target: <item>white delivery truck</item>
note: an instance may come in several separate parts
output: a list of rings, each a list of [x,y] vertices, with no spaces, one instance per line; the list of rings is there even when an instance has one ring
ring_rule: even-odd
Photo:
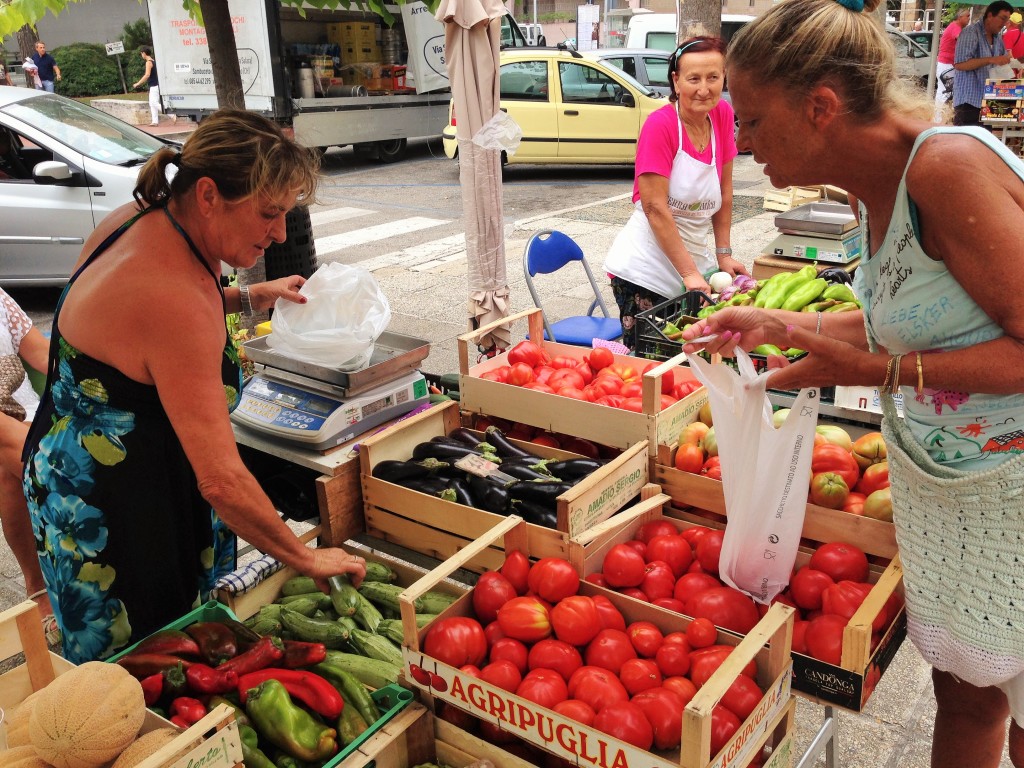
[[[308,147],[353,146],[357,151],[390,163],[403,157],[408,138],[437,136],[447,123],[450,92],[444,56],[444,29],[421,1],[387,7],[397,18],[394,27],[387,27],[376,14],[322,10],[306,5],[301,16],[297,9],[283,8],[278,0],[229,0],[246,107],[291,127],[297,140]],[[161,95],[167,108],[197,120],[218,109],[205,29],[192,20],[179,2],[148,0]],[[513,19],[507,14],[502,21],[502,47],[524,47],[527,41]]]

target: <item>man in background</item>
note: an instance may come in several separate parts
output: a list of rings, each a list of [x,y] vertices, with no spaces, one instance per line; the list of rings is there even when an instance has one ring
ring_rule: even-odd
[[[1006,51],[1010,53],[1013,59],[1019,62],[1024,60],[1024,33],[1022,33],[1021,25],[1024,18],[1020,12],[1014,12],[1010,16],[1003,34],[1003,41]],[[1021,70],[1015,68],[1015,73],[1019,78]]]
[[[981,19],[965,27],[957,41],[954,63],[956,74],[954,81],[953,100],[954,109],[953,124],[957,126],[981,125],[980,113],[984,92],[985,81],[992,66],[1009,64],[1011,56],[1006,51],[1000,34],[1014,9],[1006,0],[996,0],[987,6]]]
[[[42,84],[42,89],[52,93],[55,88],[55,81],[61,81],[61,72],[54,59],[51,55],[47,53],[45,44],[41,41],[35,44],[36,53],[31,56],[38,69],[38,77]]]
[[[969,22],[971,12],[969,7],[961,7],[953,21],[946,27],[941,36],[937,57],[936,72],[935,113],[935,122],[943,123],[943,111],[946,104],[950,101],[952,94],[946,88],[941,76],[945,73],[953,69],[957,41],[963,29]]]

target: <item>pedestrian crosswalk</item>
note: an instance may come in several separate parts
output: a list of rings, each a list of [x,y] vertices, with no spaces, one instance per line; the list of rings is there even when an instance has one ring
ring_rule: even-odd
[[[383,240],[394,237],[447,224],[451,221],[446,220],[414,216],[387,223],[363,227],[339,234],[329,235],[314,239],[318,257],[324,256],[353,247]]]

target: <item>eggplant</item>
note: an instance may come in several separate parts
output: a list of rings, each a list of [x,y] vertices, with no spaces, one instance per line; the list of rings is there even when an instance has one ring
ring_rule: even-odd
[[[514,500],[511,506],[511,513],[522,516],[526,522],[540,526],[553,529],[557,529],[557,512],[555,509],[539,503],[523,500]]]
[[[485,431],[487,442],[496,448],[499,456],[512,458],[513,457],[530,457],[538,459],[541,458],[511,443],[507,437],[502,433],[500,429],[494,426],[489,426]]]
[[[508,488],[492,480],[470,474],[469,481],[470,489],[479,509],[504,516],[509,514],[510,497]]]
[[[476,450],[486,453],[497,453],[496,448],[479,435],[465,428],[459,428],[451,432],[448,437],[457,441],[463,443]]]
[[[400,484],[405,480],[426,477],[451,465],[432,459],[424,461],[407,461],[387,460],[379,462],[372,470],[372,476],[385,481]]]
[[[441,478],[427,475],[426,477],[412,478],[400,481],[397,484],[409,489],[430,495],[435,495],[445,490],[448,486],[448,481]]]
[[[572,483],[551,480],[546,482],[530,481],[522,481],[510,486],[509,491],[510,497],[514,500],[526,501],[544,505],[555,508],[557,498],[572,487]]]
[[[526,481],[554,481],[562,478],[552,476],[552,474],[539,471],[526,464],[510,462],[503,462],[500,471],[519,480]]]
[[[471,492],[469,484],[466,480],[453,478],[448,481],[447,490],[453,491],[455,495],[454,502],[474,508],[477,506]]]
[[[552,475],[565,481],[573,481],[581,479],[604,466],[604,462],[587,458],[579,458],[547,463],[545,467]]]
[[[468,447],[463,444],[453,444],[431,441],[418,444],[414,449],[412,459],[421,460],[431,458],[453,463],[467,455],[475,455],[482,456],[483,454]]]

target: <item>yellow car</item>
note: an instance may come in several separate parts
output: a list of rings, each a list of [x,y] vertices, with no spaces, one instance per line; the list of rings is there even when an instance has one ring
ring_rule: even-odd
[[[509,164],[544,163],[631,164],[635,162],[637,138],[641,127],[649,114],[665,105],[667,101],[619,69],[586,52],[563,49],[529,48],[502,51],[500,55],[500,85],[501,109],[509,114],[522,129],[523,137],[516,154],[502,158]],[[449,105],[449,123],[442,132],[445,154],[454,160],[457,150],[454,104]]]

